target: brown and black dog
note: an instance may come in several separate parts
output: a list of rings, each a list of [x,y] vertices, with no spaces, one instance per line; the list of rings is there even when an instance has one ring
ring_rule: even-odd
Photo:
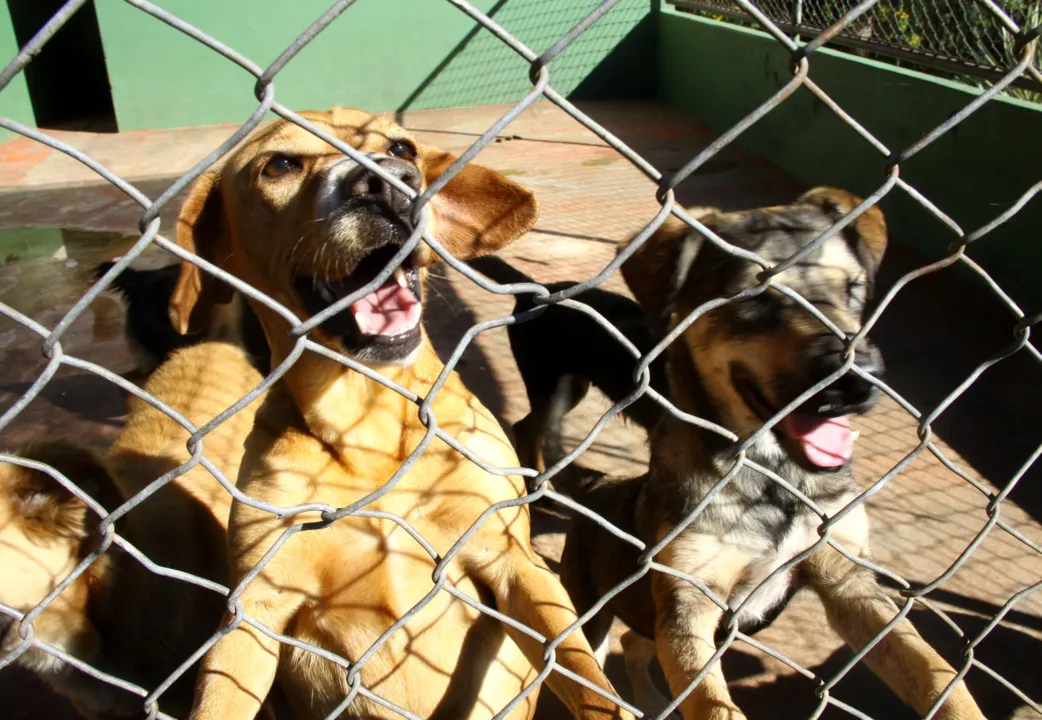
[[[758,590],[770,574],[818,542],[821,518],[798,497],[756,469],[745,464],[654,559],[681,575],[653,570],[616,597],[585,625],[594,646],[604,638],[615,615],[641,636],[654,639],[658,657],[674,697],[684,691],[712,658],[723,610],[686,577],[697,578],[734,611],[742,629],[754,628],[773,618],[798,586],[810,586],[821,597],[829,623],[852,648],[861,649],[899,613],[871,572],[826,544]],[[842,370],[847,339],[835,336],[816,316],[774,286],[761,293],[736,299],[697,318],[667,349],[670,398],[679,410],[711,420],[744,440],[815,384]],[[653,547],[697,508],[736,462],[731,440],[666,413],[652,433],[649,473],[639,478],[615,479],[572,464],[552,479],[556,487]],[[860,493],[850,466],[856,437],[849,419],[874,407],[879,391],[862,376],[850,370],[801,403],[746,449],[746,458],[775,473],[833,518]],[[671,317],[674,325],[711,299],[734,295],[757,284],[760,266],[724,251],[680,221],[670,220],[621,266],[626,282],[650,318]],[[775,278],[804,297],[850,339],[861,330],[863,309],[888,240],[883,214],[874,207]],[[755,252],[772,265],[791,257],[862,202],[843,190],[816,188],[789,205],[732,213],[701,210],[696,217],[730,244]],[[567,534],[561,576],[580,612],[585,612],[618,583],[638,571],[639,550],[581,516]],[[919,714],[926,713],[957,674],[903,619],[865,657],[865,663]],[[684,718],[738,719],[745,716],[730,698],[719,662],[715,662],[679,707]],[[869,523],[862,503],[831,527],[830,538],[853,557],[869,557]],[[960,680],[934,717],[966,720],[984,717]],[[657,712],[665,706],[627,657],[639,707]],[[869,375],[883,370],[879,351],[865,338],[855,348],[855,363]],[[560,411],[545,428],[549,453],[559,457]],[[633,635],[628,645],[640,652]]]
[[[396,718],[384,701],[423,718],[492,718],[532,682],[543,663],[544,644],[475,609],[467,600],[482,602],[554,639],[577,618],[563,586],[531,548],[528,508],[512,506],[482,517],[491,506],[525,496],[521,478],[488,473],[438,438],[391,486],[387,484],[428,433],[415,404],[392,389],[318,352],[305,352],[272,390],[257,415],[237,485],[251,497],[284,507],[310,502],[340,509],[360,502],[370,516],[349,516],[329,523],[318,511],[280,517],[236,502],[228,531],[234,585],[243,579],[287,529],[303,521],[323,526],[291,535],[240,596],[246,615],[274,630],[357,662],[398,618],[423,605],[369,657],[361,670],[362,691],[343,712],[343,717]],[[373,281],[414,230],[407,195],[301,127],[281,121],[248,140],[219,170],[203,175],[194,186],[178,221],[178,243],[203,255],[307,319]],[[220,640],[204,657],[193,718],[252,718],[277,673],[299,718],[324,718],[352,692],[344,668],[305,649],[283,644],[244,622]],[[416,396],[425,398],[444,369],[422,331],[423,272],[437,257],[421,244],[383,285],[317,327],[309,336],[324,347],[368,365]],[[526,232],[536,219],[536,201],[529,191],[484,167],[470,163],[431,199],[428,232],[459,259],[492,252]],[[449,154],[420,144],[394,122],[354,110],[305,113],[307,119],[362,152],[411,189],[421,192],[455,160]],[[439,428],[492,466],[516,467],[517,456],[492,414],[450,373],[429,408]],[[221,301],[209,277],[187,262],[170,304],[175,326],[182,332],[205,320],[214,303]],[[631,717],[600,694],[554,671],[545,680],[577,718]],[[583,634],[573,632],[556,647],[557,663],[606,691],[611,689]],[[286,318],[254,302],[277,368],[294,347]],[[438,591],[431,575],[438,563],[395,517],[423,536],[440,558],[477,522],[476,532],[446,564],[444,578],[454,592]],[[508,716],[531,718],[536,698],[533,691]]]
[[[122,547],[114,544],[52,602],[34,622],[35,638],[69,653],[104,672],[152,691],[216,632],[227,601],[222,595],[192,584],[153,573]],[[48,474],[3,462],[0,466],[0,602],[22,613],[32,609],[99,545],[98,516]],[[159,489],[116,523],[116,532],[157,565],[193,574],[224,586],[228,584],[226,528],[232,497],[205,468],[198,465]],[[187,462],[189,432],[164,413],[134,397],[127,425],[104,459],[69,442],[58,440],[33,442],[20,450],[18,456],[49,465],[64,475],[110,512],[164,474]],[[262,379],[239,347],[221,343],[207,343],[178,351],[152,375],[145,389],[200,428],[259,384]],[[30,648],[16,660],[70,700],[80,713],[91,719],[142,718],[143,698],[92,677],[36,648]],[[255,401],[204,437],[204,455],[233,482],[259,401]],[[190,711],[195,682],[195,670],[188,672],[158,699],[161,711],[183,718]],[[0,620],[0,654],[10,652],[21,642],[17,623],[9,615]]]

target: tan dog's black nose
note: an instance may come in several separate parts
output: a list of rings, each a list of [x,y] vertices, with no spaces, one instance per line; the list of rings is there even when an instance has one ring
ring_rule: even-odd
[[[358,172],[350,174],[344,184],[344,192],[347,199],[361,199],[386,205],[394,213],[402,215],[409,209],[411,200],[391,184],[375,173],[361,167]],[[422,185],[421,175],[417,167],[408,161],[397,158],[383,158],[376,161],[383,171],[399,179],[407,186],[420,193]]]

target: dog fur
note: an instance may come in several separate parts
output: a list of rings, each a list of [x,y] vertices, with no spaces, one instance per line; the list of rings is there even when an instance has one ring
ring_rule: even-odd
[[[35,637],[65,651],[103,671],[152,691],[217,630],[226,603],[223,596],[197,586],[155,574],[115,543],[35,619]],[[23,613],[30,610],[99,545],[98,516],[48,474],[6,463],[0,465],[0,601]],[[229,579],[225,537],[231,496],[203,467],[197,466],[162,487],[116,523],[116,532],[158,565],[190,573],[226,585]],[[51,465],[110,512],[164,474],[189,461],[188,431],[163,413],[135,397],[128,423],[104,459],[65,440],[32,442],[18,452],[21,457]],[[239,348],[224,343],[207,343],[178,351],[150,377],[145,389],[200,427],[257,386],[262,379]],[[90,719],[142,718],[143,698],[95,679],[33,647],[17,659]],[[253,403],[210,432],[203,441],[205,456],[234,481],[258,401]],[[196,673],[192,669],[159,698],[160,710],[185,718],[191,705]],[[19,645],[18,623],[7,617],[0,627],[3,654]]]
[[[209,322],[205,332],[183,334],[174,329],[169,318],[168,305],[180,275],[180,264],[176,263],[153,269],[125,268],[112,282],[110,287],[123,298],[126,306],[124,321],[125,338],[136,360],[136,368],[130,375],[135,379],[145,379],[177,350],[207,341],[222,341],[241,345],[246,349],[253,365],[265,375],[269,372],[270,352],[256,316],[240,295],[236,294],[234,301],[223,305]],[[95,270],[95,278],[99,279],[114,266],[115,262],[103,262]]]
[[[521,465],[545,472],[546,466],[542,451],[544,439],[540,431],[548,425],[553,399],[565,391],[561,386],[566,382],[569,405],[563,412],[569,412],[584,398],[591,384],[600,389],[615,405],[637,389],[633,376],[638,361],[613,336],[586,313],[554,303],[534,319],[508,325],[509,342],[528,395],[531,412],[512,426]],[[622,295],[598,288],[590,288],[572,299],[588,305],[612,324],[644,355],[654,347],[656,341],[643,311],[637,303]],[[470,265],[499,284],[537,282],[497,256],[488,256],[469,261]],[[650,432],[662,415],[662,406],[645,394],[622,410],[620,414]],[[661,394],[668,395],[668,382],[665,376],[665,357],[660,355],[650,366],[650,386]],[[516,315],[535,309],[534,294],[519,294],[512,313]],[[577,283],[568,281],[544,284],[552,294],[572,287]]]
[[[878,586],[874,574],[825,544],[758,592],[755,588],[779,567],[817,543],[820,518],[779,484],[745,465],[653,560],[698,580],[734,609],[741,628],[750,633],[778,613],[796,588],[812,587],[823,601],[828,622],[853,649],[861,649],[897,615],[897,608]],[[743,440],[817,382],[842,369],[844,342],[832,335],[820,321],[777,289],[710,310],[693,322],[669,348],[667,368],[672,399],[678,409],[717,423]],[[651,460],[648,474],[638,478],[613,478],[573,465],[552,478],[558,488],[652,547],[699,506],[735,463],[731,440],[666,414],[650,437]],[[652,640],[673,696],[681,694],[712,658],[723,612],[700,588],[679,576],[653,570],[609,602],[584,628],[596,646],[617,615],[636,633]],[[625,280],[650,318],[669,317],[674,325],[707,301],[757,286],[759,266],[725,252],[681,222],[670,220],[621,266]],[[845,444],[833,459],[808,445],[799,423],[810,422],[816,428],[845,427],[845,417],[870,410],[879,394],[869,382],[849,371],[803,403],[746,449],[746,457],[781,477],[833,517],[858,495]],[[888,239],[882,213],[874,207],[775,279],[807,298],[849,338],[861,328],[863,310]],[[733,213],[700,210],[698,219],[728,242],[758,254],[772,265],[790,257],[862,202],[842,190],[817,187],[790,205]],[[561,576],[580,614],[590,609],[607,591],[638,570],[639,550],[580,516],[568,531]],[[865,656],[864,662],[922,716],[957,674],[904,619]],[[736,720],[745,716],[730,698],[720,663],[716,661],[678,708],[685,719]],[[859,505],[831,527],[831,538],[855,557],[869,557],[869,527],[864,505]],[[961,680],[933,717],[965,720],[984,718]],[[548,455],[560,456],[560,416],[570,406],[567,400],[556,403],[547,429]],[[871,374],[883,370],[878,351],[866,339],[855,348],[855,363]],[[628,664],[637,699],[654,696],[646,675]],[[671,295],[670,278],[681,280]]]
[[[220,169],[203,175],[193,187],[178,221],[178,243],[228,270],[306,318],[373,281],[413,230],[407,196],[301,127],[280,121],[247,141]],[[239,477],[239,488],[254,498],[282,506],[319,502],[338,509],[361,502],[367,510],[403,517],[442,556],[494,504],[524,497],[521,478],[489,474],[438,439],[390,486],[385,485],[427,433],[414,402],[319,352],[305,352],[272,390],[258,413]],[[229,536],[233,583],[239,583],[283,533],[298,523],[318,523],[291,536],[240,596],[246,614],[272,629],[357,661],[394,623],[432,591],[435,561],[391,516],[350,516],[327,523],[318,511],[280,517],[237,503],[232,508]],[[360,671],[363,687],[422,718],[491,718],[532,681],[543,664],[543,645],[441,590],[376,651]],[[299,719],[326,717],[350,692],[344,668],[302,649],[282,644],[244,622],[225,636],[204,657],[193,718],[251,718],[277,674]],[[460,592],[528,625],[547,638],[557,637],[577,617],[561,584],[530,547],[529,509],[511,506],[489,515],[444,569],[447,582]],[[419,323],[423,270],[438,258],[422,243],[383,286],[317,327],[309,336],[322,346],[373,368],[408,391],[424,398],[443,370]],[[449,253],[464,259],[490,253],[529,230],[538,211],[532,193],[486,168],[470,163],[430,200],[430,232]],[[415,191],[421,191],[456,160],[448,153],[420,144],[394,122],[359,111],[339,108],[303,116],[362,152]],[[492,414],[450,372],[430,408],[439,428],[493,466],[516,467],[517,457]],[[186,262],[170,307],[175,326],[183,332],[204,324],[214,305],[225,300],[203,272]],[[577,718],[631,717],[604,697],[556,672],[545,680]],[[573,632],[556,647],[556,662],[601,688],[611,689],[583,634]],[[286,319],[254,302],[277,367],[294,348]],[[343,717],[388,718],[397,714],[361,693],[344,712]],[[520,701],[509,718],[531,718],[536,692]]]

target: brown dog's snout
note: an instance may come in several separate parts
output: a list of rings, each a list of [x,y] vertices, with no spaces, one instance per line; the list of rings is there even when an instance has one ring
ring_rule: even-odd
[[[360,168],[357,172],[353,173],[346,178],[343,187],[346,199],[369,201],[384,205],[394,213],[402,216],[409,208],[412,200],[378,174],[365,168]],[[398,179],[418,193],[422,187],[422,177],[418,168],[410,162],[397,158],[384,158],[376,161],[382,171]]]

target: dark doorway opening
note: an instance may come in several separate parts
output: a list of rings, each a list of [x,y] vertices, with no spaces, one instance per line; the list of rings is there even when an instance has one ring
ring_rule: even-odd
[[[117,125],[99,27],[93,1],[89,1],[76,12],[46,44],[24,71],[37,126],[41,128],[101,132],[116,132]],[[36,33],[64,4],[63,0],[7,0],[17,42],[22,48]]]

